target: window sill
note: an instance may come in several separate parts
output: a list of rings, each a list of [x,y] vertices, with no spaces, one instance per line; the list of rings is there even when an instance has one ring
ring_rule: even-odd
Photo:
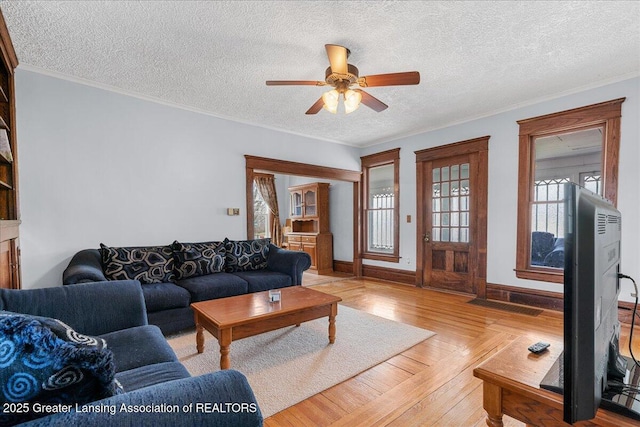
[[[534,280],[556,283],[564,284],[564,274],[563,270],[537,269],[531,269],[521,270],[515,269],[516,277],[523,279]]]
[[[389,255],[385,254],[366,252],[362,254],[362,258],[365,259],[375,260],[382,261],[397,263],[399,263],[400,259],[400,257],[396,255],[390,254]]]

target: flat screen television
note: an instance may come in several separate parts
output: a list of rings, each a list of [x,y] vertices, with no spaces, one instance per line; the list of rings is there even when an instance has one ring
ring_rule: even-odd
[[[639,402],[635,394],[638,380],[634,362],[620,355],[619,348],[620,326],[618,315],[618,296],[620,292],[620,257],[622,232],[621,223],[621,213],[610,203],[598,195],[573,183],[567,183],[564,188],[565,200],[564,322],[564,352],[540,386],[563,393],[564,421],[570,424],[594,418],[599,406],[640,420]]]

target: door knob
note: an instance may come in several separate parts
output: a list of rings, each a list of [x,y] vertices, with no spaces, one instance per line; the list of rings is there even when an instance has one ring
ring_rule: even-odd
[[[424,234],[424,241],[428,243],[429,241],[430,243],[430,233],[428,232]]]

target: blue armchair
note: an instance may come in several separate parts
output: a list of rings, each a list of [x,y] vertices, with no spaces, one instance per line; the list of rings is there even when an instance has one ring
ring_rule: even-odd
[[[226,427],[245,426],[262,426],[262,416],[254,395],[245,377],[239,372],[230,369],[192,378],[178,359],[157,326],[148,324],[141,284],[136,281],[110,281],[31,290],[0,290],[0,310],[60,319],[79,333],[102,337],[113,352],[116,370],[115,378],[123,385],[124,393],[87,404],[103,410],[72,410],[46,416],[24,423],[29,426],[115,425],[120,426],[190,426],[201,425]],[[211,403],[230,404],[233,410],[211,410]],[[144,411],[154,405],[165,410]],[[136,409],[130,412],[126,408]]]

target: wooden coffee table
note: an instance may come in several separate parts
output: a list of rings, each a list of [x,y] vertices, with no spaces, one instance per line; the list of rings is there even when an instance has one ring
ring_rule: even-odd
[[[268,291],[206,301],[190,304],[195,314],[197,352],[201,354],[204,350],[204,329],[208,330],[218,340],[220,347],[220,369],[230,369],[230,345],[233,341],[293,325],[299,326],[303,322],[328,316],[329,320],[328,333],[330,343],[334,343],[336,330],[335,323],[335,318],[337,314],[337,304],[342,298],[299,286],[281,288],[281,301],[273,303],[269,301]]]

